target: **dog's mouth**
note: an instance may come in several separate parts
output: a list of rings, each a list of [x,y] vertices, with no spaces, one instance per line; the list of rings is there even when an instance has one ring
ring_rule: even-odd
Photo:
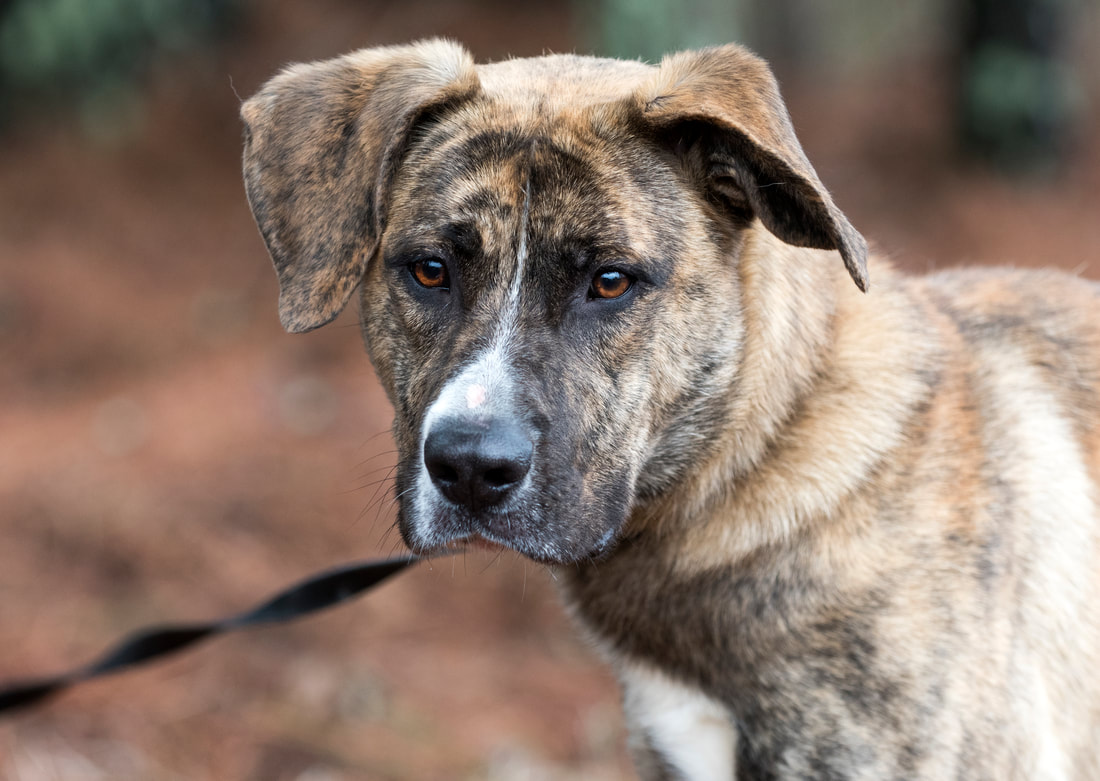
[[[571,551],[526,535],[514,536],[497,536],[491,529],[465,530],[448,539],[411,539],[406,535],[406,541],[412,551],[420,556],[447,555],[459,553],[485,552],[497,556],[511,552],[545,565],[559,565],[581,560],[599,560],[605,558],[618,542],[617,527],[609,529],[593,544],[578,551]]]
[[[491,540],[477,533],[468,536],[456,539],[451,541],[444,546],[446,550],[455,552],[473,550],[477,550],[492,553],[501,553],[510,549],[507,545]]]
[[[550,565],[559,564],[572,559],[561,556],[553,546],[523,537],[516,538],[496,536],[491,530],[464,531],[448,539],[410,539],[406,536],[406,541],[412,551],[420,556],[447,555],[458,553],[469,553],[482,552],[497,556],[511,552],[527,558],[535,562]]]

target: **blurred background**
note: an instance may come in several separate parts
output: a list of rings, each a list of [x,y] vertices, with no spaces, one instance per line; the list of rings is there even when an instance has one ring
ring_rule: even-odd
[[[238,103],[284,64],[438,33],[463,41],[480,60],[568,50],[657,60],[664,51],[732,40],[744,41],[773,62],[810,159],[854,224],[901,266],[918,273],[965,262],[1057,267],[1096,278],[1100,273],[1100,27],[1096,3],[1068,0],[914,0],[907,2],[784,0],[454,1],[0,0],[0,680],[45,674],[88,660],[126,632],[148,623],[205,619],[232,612],[319,568],[402,549],[392,529],[390,410],[362,351],[353,310],[323,330],[292,338],[277,326],[275,280],[240,186]],[[329,781],[348,779],[630,779],[615,684],[557,607],[549,574],[517,558],[470,555],[406,573],[360,601],[290,627],[249,632],[217,641],[163,664],[86,686],[0,724],[0,779],[171,779]]]

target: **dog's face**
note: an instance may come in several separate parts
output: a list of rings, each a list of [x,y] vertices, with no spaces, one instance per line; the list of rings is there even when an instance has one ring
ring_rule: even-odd
[[[566,560],[601,553],[622,525],[636,495],[657,492],[704,449],[723,413],[720,392],[735,375],[739,342],[738,285],[723,252],[737,237],[714,235],[701,196],[686,183],[676,160],[651,141],[613,124],[602,129],[589,114],[545,127],[532,127],[520,117],[497,111],[445,117],[422,131],[393,184],[387,228],[361,294],[368,346],[397,410],[394,429],[401,457],[397,479],[402,533],[413,548],[432,548],[475,533],[539,559]]]
[[[394,406],[400,529],[410,548],[423,553],[473,539],[504,545],[540,561],[567,562],[605,554],[636,504],[665,491],[709,451],[736,390],[744,332],[738,259],[746,233],[757,218],[778,237],[795,244],[839,249],[859,285],[863,285],[863,244],[825,194],[797,145],[769,74],[759,61],[734,46],[670,59],[660,67],[572,57],[507,62],[475,69],[465,52],[447,43],[364,51],[319,65],[299,66],[274,79],[242,109],[248,128],[244,170],[251,204],[280,276],[282,321],[292,330],[308,330],[332,319],[360,281],[364,336]]]

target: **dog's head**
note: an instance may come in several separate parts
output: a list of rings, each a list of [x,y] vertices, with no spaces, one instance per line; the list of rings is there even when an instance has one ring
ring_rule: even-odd
[[[479,66],[456,44],[434,41],[372,50],[285,70],[242,106],[246,127],[244,167],[248,198],[280,278],[280,317],[288,331],[307,331],[335,318],[359,283],[366,345],[397,412],[399,526],[408,545],[420,553],[481,538],[542,561],[568,562],[606,553],[636,503],[664,492],[707,452],[722,423],[741,360],[743,329],[738,258],[747,235],[761,226],[789,245],[838,250],[857,285],[866,287],[865,245],[827,195],[796,140],[773,78],[764,63],[735,45],[675,55],[656,66],[562,55]]]

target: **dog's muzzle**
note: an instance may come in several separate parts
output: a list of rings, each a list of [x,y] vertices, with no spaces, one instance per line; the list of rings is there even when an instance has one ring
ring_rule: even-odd
[[[399,526],[409,548],[421,555],[460,548],[509,549],[534,560],[546,563],[565,563],[604,555],[613,541],[625,511],[612,488],[607,505],[582,503],[583,479],[579,470],[566,468],[550,477],[546,470],[555,463],[547,459],[546,433],[525,417],[506,410],[491,410],[482,405],[472,410],[449,410],[428,416],[418,458],[410,464],[417,473],[412,485],[403,490]]]
[[[475,515],[483,510],[503,504],[523,482],[531,468],[534,445],[526,429],[511,419],[498,416],[449,417],[434,422],[422,446],[424,464],[434,486],[447,500]]]

